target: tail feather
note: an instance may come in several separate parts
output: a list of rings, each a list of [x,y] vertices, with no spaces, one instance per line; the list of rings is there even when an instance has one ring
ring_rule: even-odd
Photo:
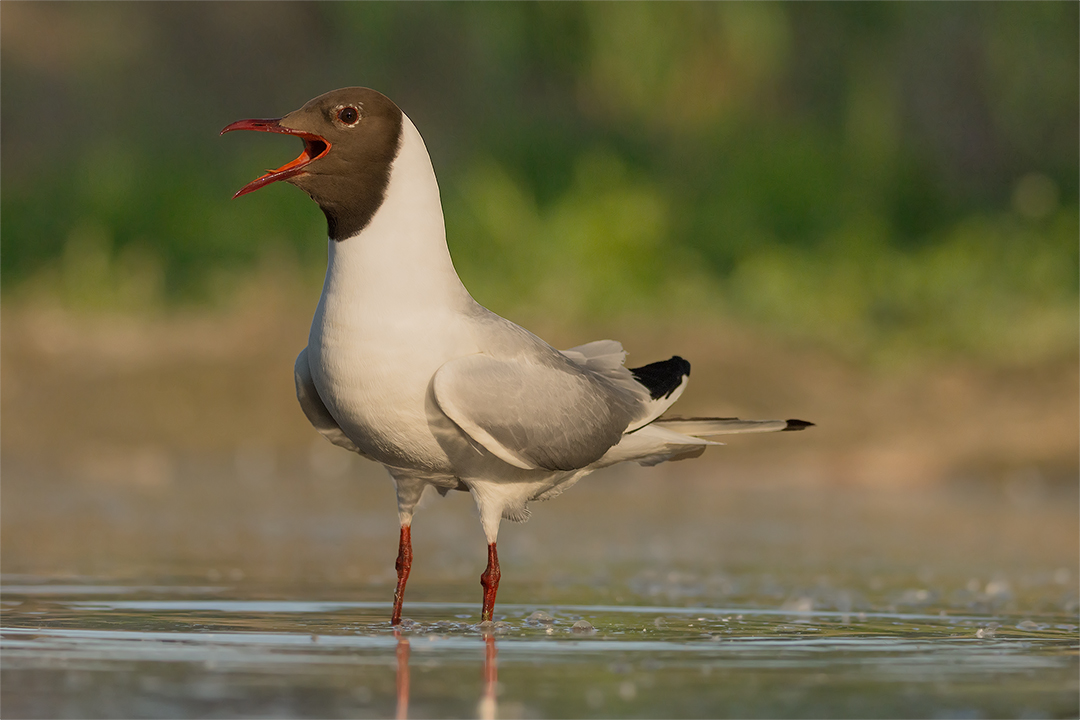
[[[736,418],[692,418],[671,417],[657,419],[653,424],[675,432],[695,437],[704,437],[717,435],[773,432],[784,431],[798,431],[814,425],[814,423],[795,419],[781,420],[743,420]]]
[[[707,446],[724,444],[704,438],[713,435],[801,430],[814,424],[805,421],[792,420],[745,421],[735,418],[687,418],[672,417],[659,419],[643,427],[625,433],[620,442],[609,450],[592,468],[605,467],[619,462],[632,461],[648,466],[663,462],[696,457],[702,453]]]

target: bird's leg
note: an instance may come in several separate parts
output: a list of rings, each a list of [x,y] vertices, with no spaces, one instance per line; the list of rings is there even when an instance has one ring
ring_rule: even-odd
[[[499,582],[501,576],[495,542],[491,542],[488,547],[488,561],[487,568],[481,576],[480,582],[484,590],[481,621],[491,621]]]
[[[393,468],[388,468],[394,481],[396,491],[400,526],[399,553],[395,564],[398,580],[395,592],[391,623],[394,626],[400,625],[405,586],[411,569],[412,556],[411,537],[411,525],[413,514],[426,486],[425,482]]]
[[[502,497],[496,483],[490,481],[470,479],[469,489],[477,504],[481,522],[488,544],[488,564],[480,579],[484,592],[481,618],[481,622],[488,622],[492,621],[495,600],[501,575],[497,554],[496,545],[499,527],[506,501]]]
[[[400,625],[405,586],[411,569],[412,556],[411,539],[411,525],[403,524],[400,531],[399,552],[395,565],[398,579],[394,597],[391,625]]]

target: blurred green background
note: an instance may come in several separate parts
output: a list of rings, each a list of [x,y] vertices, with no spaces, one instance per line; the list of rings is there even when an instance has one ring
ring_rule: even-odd
[[[296,403],[292,372],[319,296],[327,252],[325,218],[303,193],[282,183],[232,201],[242,185],[300,152],[296,138],[219,130],[239,118],[280,116],[334,87],[366,84],[396,100],[427,141],[442,190],[451,254],[475,299],[563,348],[606,337],[622,341],[634,366],[680,354],[694,363],[693,383],[674,409],[678,414],[804,419],[818,424],[807,432],[735,437],[693,463],[607,469],[536,512],[532,524],[500,533],[505,602],[578,578],[561,597],[588,604],[607,597],[649,602],[631,578],[732,577],[754,597],[702,596],[701,601],[803,607],[828,583],[896,611],[900,597],[963,597],[946,610],[1013,597],[1015,606],[1075,614],[1080,440],[1080,258],[1080,5],[1074,2],[997,3],[59,3],[2,1],[0,5],[0,417],[0,553],[5,583],[87,577],[137,583],[237,583],[239,596],[281,586],[280,597],[391,597],[398,533],[392,488],[383,469],[328,443],[308,423]],[[475,598],[485,549],[470,497],[454,492],[416,522],[412,599]]]
[[[44,299],[70,309],[140,313],[220,306],[247,277],[270,265],[317,289],[325,263],[324,218],[303,194],[283,185],[231,202],[230,195],[261,171],[292,159],[298,144],[261,135],[216,137],[221,126],[241,117],[278,117],[324,91],[351,84],[375,87],[395,100],[423,132],[440,179],[452,252],[464,281],[480,302],[518,319],[544,315],[582,326],[629,318],[724,318],[861,361],[945,355],[991,364],[1024,364],[1075,356],[1078,337],[1079,7],[1076,3],[924,3],[3,3],[2,9],[2,282],[4,302]]]

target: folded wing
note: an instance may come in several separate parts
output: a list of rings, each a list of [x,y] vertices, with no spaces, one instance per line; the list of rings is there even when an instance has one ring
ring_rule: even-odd
[[[439,407],[459,428],[485,449],[509,464],[523,469],[570,470],[584,468],[600,458],[621,439],[625,429],[642,413],[640,393],[629,387],[625,387],[561,354],[554,353],[539,360],[523,356],[510,359],[498,359],[483,353],[450,360],[438,370],[433,379],[434,396]]]

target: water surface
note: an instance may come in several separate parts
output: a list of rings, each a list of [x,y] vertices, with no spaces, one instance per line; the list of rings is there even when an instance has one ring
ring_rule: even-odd
[[[494,626],[478,626],[484,542],[467,496],[453,496],[420,511],[413,530],[416,555],[400,631],[388,627],[396,537],[392,496],[384,478],[351,480],[278,470],[277,480],[210,468],[184,476],[184,484],[136,489],[71,482],[30,482],[8,463],[4,480],[0,712],[5,717],[1019,717],[1075,717],[1080,713],[1078,673],[1077,511],[1074,488],[1017,492],[986,487],[892,491],[717,480],[708,467],[601,475],[546,505],[523,527],[505,523],[500,539],[503,576]]]

